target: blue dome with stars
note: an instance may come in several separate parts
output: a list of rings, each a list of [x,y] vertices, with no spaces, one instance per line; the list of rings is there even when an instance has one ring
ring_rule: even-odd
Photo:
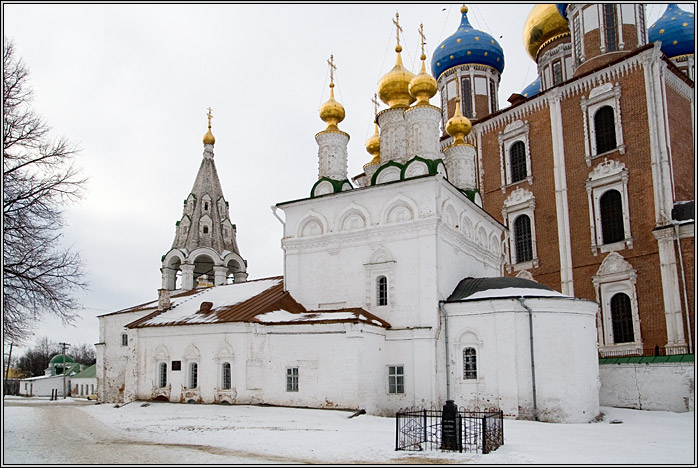
[[[695,45],[694,34],[694,17],[693,13],[685,11],[679,8],[677,4],[669,4],[663,16],[652,25],[648,30],[648,38],[650,42],[661,41],[661,49],[667,57],[672,58],[683,55],[694,54]]]
[[[540,93],[541,91],[541,83],[539,75],[535,80],[523,89],[520,94],[526,98],[530,98]]]
[[[433,76],[438,80],[439,76],[445,71],[455,66],[466,64],[478,64],[491,66],[501,73],[504,67],[504,55],[501,46],[490,34],[473,28],[467,17],[467,7],[463,6],[461,9],[462,17],[460,25],[457,31],[441,43],[436,49],[433,54],[431,67]]]
[[[563,18],[567,20],[566,12],[567,6],[570,4],[555,4],[558,11]]]

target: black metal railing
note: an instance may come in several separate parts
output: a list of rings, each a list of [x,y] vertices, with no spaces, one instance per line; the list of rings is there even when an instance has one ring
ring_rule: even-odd
[[[481,453],[486,454],[496,449],[504,443],[503,432],[503,411],[482,412],[459,409],[455,415],[455,437],[452,439],[444,435],[444,431],[449,429],[444,425],[444,415],[443,410],[433,408],[431,409],[413,409],[396,412],[396,441],[395,450],[417,451],[438,450],[444,450]]]

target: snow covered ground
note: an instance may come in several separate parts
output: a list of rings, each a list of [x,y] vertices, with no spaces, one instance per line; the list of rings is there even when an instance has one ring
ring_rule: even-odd
[[[643,411],[603,407],[604,418],[599,422],[584,424],[552,424],[528,421],[504,420],[505,445],[488,455],[446,452],[395,452],[395,419],[365,415],[349,418],[352,412],[343,411],[266,407],[133,402],[118,408],[111,404],[85,403],[69,399],[57,402],[50,402],[50,406],[63,405],[79,410],[74,413],[92,421],[92,427],[106,427],[121,439],[121,450],[129,450],[122,439],[147,443],[154,463],[175,445],[206,448],[206,452],[215,454],[215,460],[200,451],[197,459],[181,459],[181,463],[220,463],[229,456],[227,463],[253,462],[262,463],[457,463],[507,464],[696,464],[695,412],[681,413]],[[46,405],[47,399],[35,398],[4,397],[4,463],[29,463],[22,454],[28,440],[18,437],[18,425],[32,425],[32,418],[42,417],[37,407]]]

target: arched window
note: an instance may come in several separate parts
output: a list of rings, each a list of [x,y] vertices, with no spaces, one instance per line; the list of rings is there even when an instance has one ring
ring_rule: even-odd
[[[198,384],[198,364],[195,362],[191,362],[189,368],[189,383],[188,388],[193,389],[197,388]]]
[[[603,243],[606,244],[617,242],[625,239],[622,202],[621,195],[617,190],[609,190],[600,197],[599,202],[601,221]]]
[[[210,231],[209,230],[208,226],[203,226],[203,233],[206,234]]]
[[[526,179],[527,175],[526,158],[526,152],[524,143],[521,141],[517,141],[511,146],[509,151],[510,155],[511,181],[513,183]]]
[[[612,323],[614,343],[635,342],[632,316],[631,303],[630,299],[625,293],[617,293],[610,300],[611,308]]]
[[[384,276],[379,276],[377,279],[377,305],[383,306],[388,304],[388,297],[387,278]]]
[[[222,364],[222,389],[227,390],[231,389],[231,367],[230,363],[226,362]]]
[[[617,147],[615,128],[614,111],[611,106],[602,106],[594,115],[594,121],[596,145],[596,154],[601,154],[614,149]]]
[[[166,387],[167,383],[167,363],[163,362],[159,364],[158,381],[158,383],[160,388]]]
[[[514,222],[514,233],[516,257],[516,262],[518,263],[530,261],[533,257],[532,246],[531,223],[530,218],[526,215],[519,215]]]
[[[463,350],[463,379],[469,380],[472,379],[477,379],[477,356],[475,348],[468,347]]]
[[[467,77],[462,79],[461,84],[461,107],[462,113],[465,117],[472,118],[473,116],[473,111],[471,89],[471,81],[469,77]]]

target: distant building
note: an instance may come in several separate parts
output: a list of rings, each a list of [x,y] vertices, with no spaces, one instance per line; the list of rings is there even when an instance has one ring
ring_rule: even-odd
[[[19,395],[28,396],[35,396],[50,397],[53,390],[57,390],[59,396],[64,397],[64,382],[65,384],[65,396],[70,396],[70,390],[71,378],[82,371],[86,366],[75,362],[73,358],[66,354],[57,354],[50,360],[48,368],[45,371],[45,375],[22,379],[19,382]]]

